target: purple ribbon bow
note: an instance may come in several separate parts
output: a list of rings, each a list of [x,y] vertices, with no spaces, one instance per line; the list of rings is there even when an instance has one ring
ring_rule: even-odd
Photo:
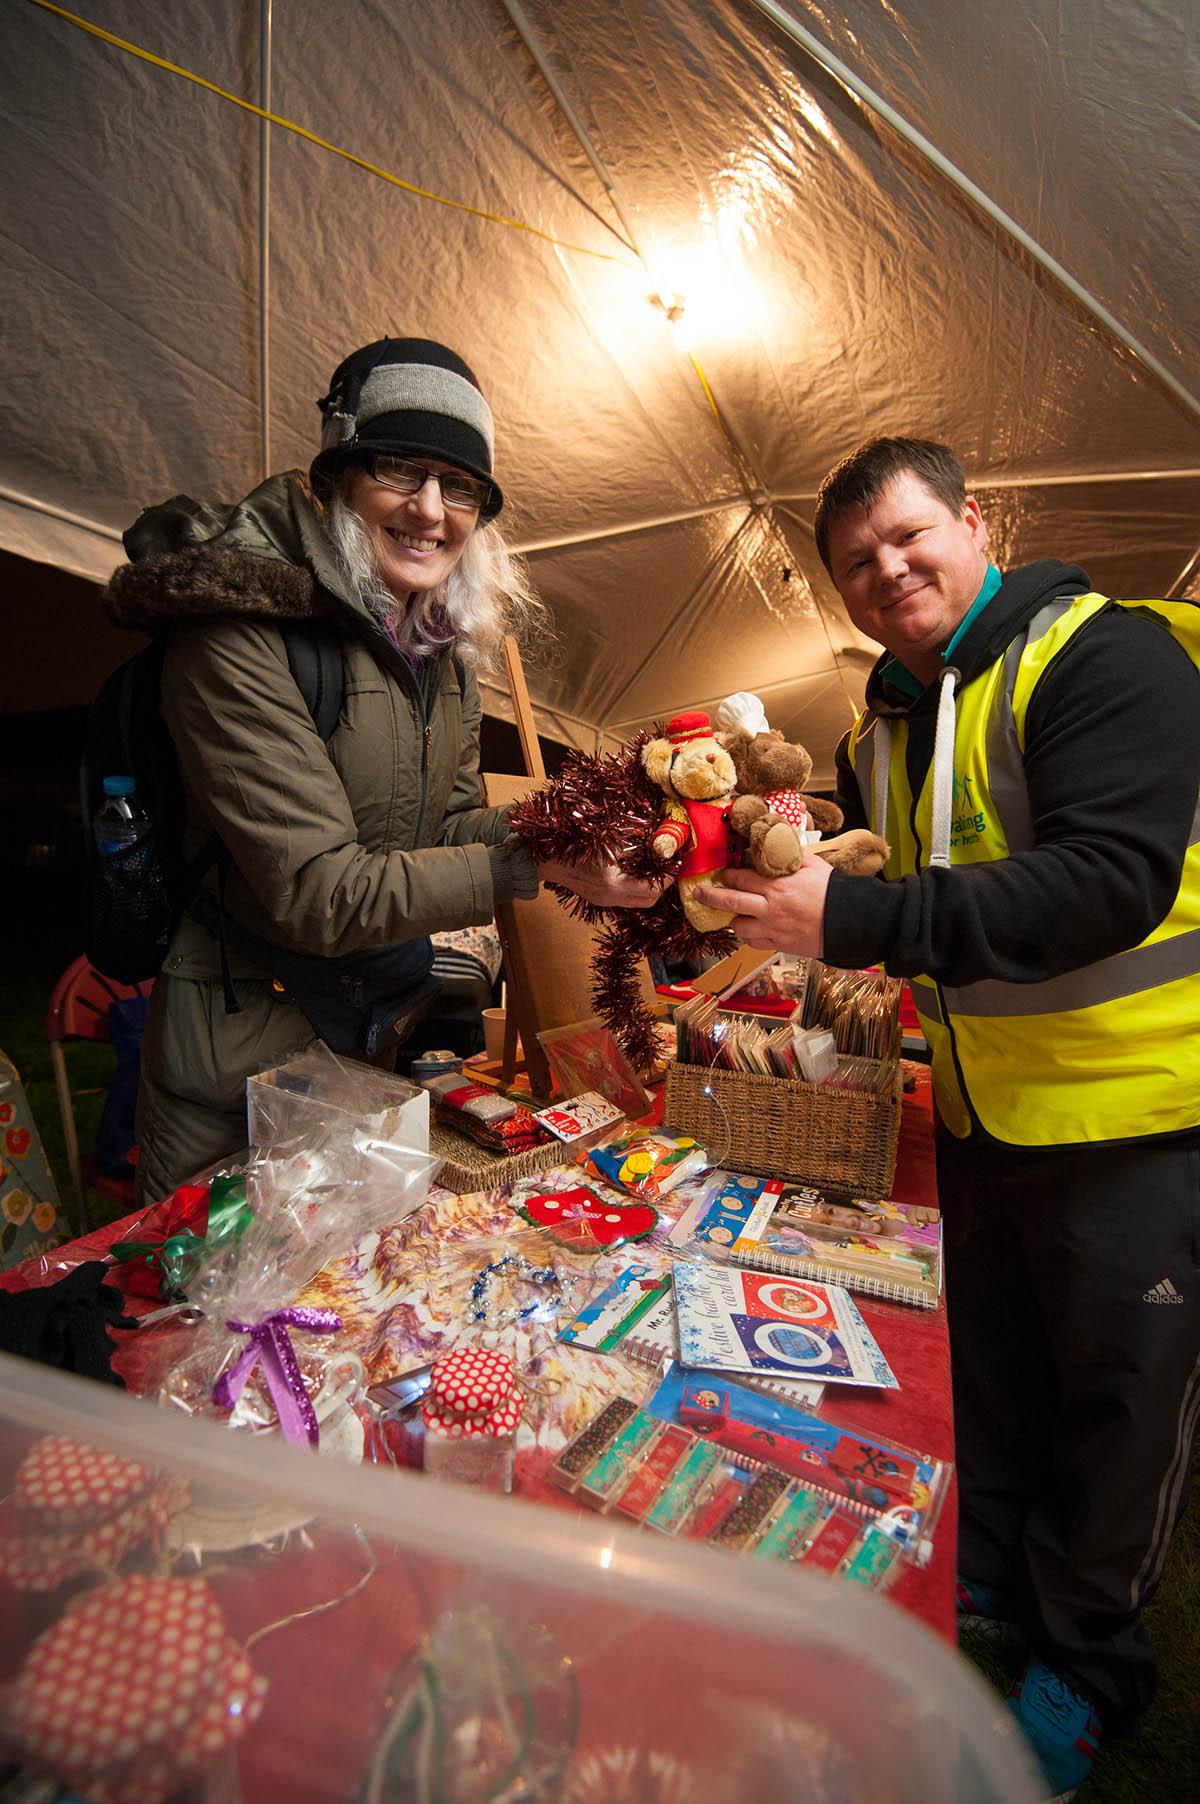
[[[250,1335],[250,1341],[230,1370],[219,1377],[212,1389],[213,1400],[222,1408],[234,1408],[259,1359],[284,1437],[295,1444],[319,1445],[319,1425],[287,1330],[291,1327],[318,1333],[336,1332],[343,1326],[338,1312],[327,1309],[297,1306],[278,1310],[254,1324],[230,1319],[225,1324],[232,1332]]]

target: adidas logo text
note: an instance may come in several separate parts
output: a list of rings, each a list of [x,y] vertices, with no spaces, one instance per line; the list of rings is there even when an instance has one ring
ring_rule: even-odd
[[[1181,1304],[1186,1300],[1175,1288],[1169,1278],[1164,1278],[1155,1286],[1143,1293],[1144,1300],[1153,1304],[1164,1305],[1169,1304],[1174,1305]]]

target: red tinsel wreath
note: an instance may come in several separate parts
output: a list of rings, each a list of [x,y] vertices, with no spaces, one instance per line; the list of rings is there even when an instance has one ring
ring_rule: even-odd
[[[665,863],[654,854],[650,840],[661,817],[663,795],[641,767],[641,748],[662,732],[661,726],[639,733],[614,754],[569,753],[558,775],[511,810],[510,825],[528,847],[536,862],[554,860],[570,864],[612,864],[629,876],[644,879],[675,875],[684,853]],[[653,953],[668,963],[693,962],[702,955],[723,956],[737,945],[729,930],[700,934],[686,918],[674,883],[668,883],[656,905],[646,910],[599,908],[557,884],[549,885],[572,914],[600,927],[592,967],[592,995],[597,1011],[639,1072],[647,1073],[655,1062],[654,1018],[644,1000],[638,978],[639,961]]]

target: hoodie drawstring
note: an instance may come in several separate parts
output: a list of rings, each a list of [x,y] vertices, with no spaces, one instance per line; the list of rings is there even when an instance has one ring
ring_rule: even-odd
[[[947,666],[941,674],[938,702],[933,762],[931,850],[927,862],[928,867],[948,869],[950,865],[950,841],[953,795],[953,767],[955,736],[955,686],[962,679],[956,667]]]
[[[877,716],[874,724],[873,771],[873,827],[875,832],[886,839],[887,806],[888,798],[891,742],[890,723],[886,717]]]
[[[955,687],[961,680],[960,671],[948,665],[941,674],[934,743],[931,848],[926,863],[927,868],[950,868],[949,850],[953,797],[953,767],[955,736]],[[890,721],[880,714],[875,719],[873,730],[872,807],[872,829],[886,839],[891,743]]]

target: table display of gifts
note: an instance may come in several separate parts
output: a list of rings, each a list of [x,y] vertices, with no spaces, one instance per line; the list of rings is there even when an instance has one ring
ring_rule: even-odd
[[[855,1290],[931,1306],[940,1291],[939,1223],[911,1218],[888,1199],[823,1196],[816,1188],[731,1170],[688,1134],[632,1123],[596,1092],[534,1111],[429,1057],[420,1088],[317,1050],[248,1084],[256,1144],[242,1163],[229,1212],[230,1174],[209,1183],[208,1214],[217,1195],[218,1230],[208,1242],[190,1232],[185,1318],[192,1326],[157,1384],[163,1406],[226,1420],[232,1427],[329,1448],[453,1470],[472,1463],[424,1453],[452,1440],[502,1441],[545,1464],[629,1385],[629,1369],[704,1372],[723,1384],[772,1391],[791,1406],[810,1411],[827,1385],[895,1386],[896,1378],[849,1293]],[[540,1169],[498,1188],[454,1195],[436,1184],[437,1159],[424,1150],[428,1100],[494,1146],[538,1147]],[[806,975],[807,995],[825,997],[837,1020],[839,1042],[877,1048],[889,1031],[891,994],[876,984],[845,983],[822,967]],[[179,1298],[182,1267],[163,1258],[169,1234],[148,1261],[117,1249],[134,1289],[144,1269]],[[457,1401],[454,1362],[494,1367],[475,1404]],[[496,1488],[521,1487],[519,1460]],[[353,1410],[363,1431],[343,1432]]]
[[[849,1584],[880,1590],[929,1560],[949,1470],[944,1462],[891,1436],[839,1428],[841,1398],[896,1390],[897,1378],[852,1292],[932,1307],[941,1287],[937,1213],[737,1169],[690,1133],[632,1121],[598,1092],[564,1098],[536,1111],[430,1059],[417,1087],[319,1050],[250,1083],[255,1143],[241,1161],[178,1193],[148,1233],[142,1217],[113,1249],[113,1279],[151,1310],[143,1345],[161,1322],[171,1357],[153,1379],[160,1406],[350,1459],[423,1468],[431,1481],[537,1496],[658,1534],[832,1574]],[[302,1521],[222,1519],[220,1495],[178,1495],[147,1470],[122,1471],[49,1440],[32,1452],[0,1520],[0,1574],[43,1591],[84,1574],[118,1625],[136,1582],[164,1587],[142,1605],[197,1613],[210,1658],[176,1751],[183,1776],[223,1757],[262,1701],[255,1672],[203,1597],[205,1560],[280,1545]],[[103,1804],[166,1796],[155,1719],[110,1750],[102,1704],[89,1700],[53,1771]],[[536,1168],[467,1193],[440,1186],[427,1128],[429,1102],[487,1150],[537,1154]],[[35,1723],[58,1656],[54,1640],[35,1643],[20,1679]],[[857,995],[878,1022],[880,988],[822,984],[838,998],[844,1040]],[[132,1647],[119,1660],[121,1695],[137,1699],[149,1668]],[[89,1632],[88,1602],[70,1613],[74,1632]],[[175,1602],[183,1559],[196,1589]],[[836,1057],[824,1067],[832,1086],[844,1072]]]
[[[552,1136],[537,1120],[529,1108],[487,1086],[473,1083],[460,1072],[426,1078],[425,1087],[436,1101],[438,1119],[499,1156],[525,1152],[536,1146],[546,1145]]]

